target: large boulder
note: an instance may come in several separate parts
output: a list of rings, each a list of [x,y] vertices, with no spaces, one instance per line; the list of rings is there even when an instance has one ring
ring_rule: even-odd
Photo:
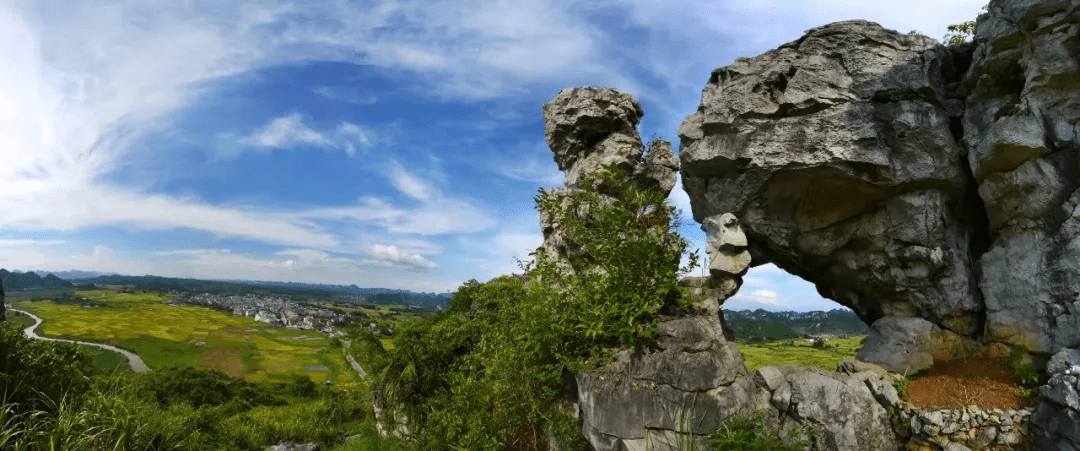
[[[954,352],[963,347],[963,340],[958,334],[942,329],[925,319],[912,317],[890,317],[880,318],[872,324],[863,346],[859,351],[857,357],[859,361],[876,364],[888,371],[908,376],[931,367],[935,361],[950,360],[954,357]]]
[[[717,299],[713,298],[678,314],[667,317],[658,322],[659,333],[657,349],[635,351],[626,349],[617,351],[613,362],[590,372],[576,375],[578,398],[581,408],[582,433],[596,451],[631,449],[676,449],[676,442],[697,441],[701,448],[706,448],[708,432],[733,414],[748,413],[753,404],[751,396],[754,387],[736,345],[725,337],[722,325],[722,312]]]
[[[741,220],[755,265],[770,262],[817,285],[820,293],[852,309],[868,324],[884,316],[920,316],[959,333],[977,333],[982,306],[969,248],[978,206],[968,204],[970,177],[958,163],[964,154],[952,127],[963,111],[961,99],[949,86],[961,78],[952,53],[928,37],[896,33],[866,21],[847,21],[812,29],[804,37],[770,52],[715,70],[704,90],[700,107],[680,125],[682,176],[697,221],[729,212]]]
[[[755,398],[766,400],[770,423],[784,436],[793,428],[811,428],[817,431],[816,449],[829,450],[894,450],[899,448],[901,442],[895,432],[891,410],[901,405],[895,389],[882,375],[869,370],[850,373],[841,373],[793,365],[776,366],[757,369],[754,375],[760,394]]]

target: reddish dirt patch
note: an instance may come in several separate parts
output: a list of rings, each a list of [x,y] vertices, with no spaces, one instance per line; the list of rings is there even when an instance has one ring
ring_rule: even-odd
[[[914,406],[922,408],[953,407],[975,405],[982,409],[1016,409],[1030,405],[1030,400],[1021,396],[1019,380],[1010,366],[998,366],[997,359],[979,358],[935,362],[925,375],[911,381],[907,386],[908,399]]]

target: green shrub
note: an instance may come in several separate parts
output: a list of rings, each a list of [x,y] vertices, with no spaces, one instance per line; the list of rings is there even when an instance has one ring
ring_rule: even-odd
[[[891,382],[897,392],[899,397],[902,399],[907,397],[906,386],[912,381],[904,376],[904,378],[896,379]]]
[[[561,226],[569,247],[580,250],[567,259],[538,250],[532,263],[524,266],[526,278],[502,276],[484,284],[471,279],[455,292],[446,311],[401,324],[390,351],[361,338],[357,352],[376,354],[368,361],[386,362],[372,368],[377,376],[375,393],[385,410],[382,418],[392,430],[392,420],[407,422],[416,446],[422,449],[541,449],[551,435],[560,439],[569,450],[580,446],[576,420],[562,407],[561,392],[565,378],[611,357],[610,347],[646,345],[655,335],[656,314],[662,307],[687,303],[689,298],[677,284],[678,275],[688,273],[696,264],[696,256],[691,256],[691,266],[681,269],[677,266],[688,244],[675,233],[674,209],[666,205],[664,193],[634,188],[614,166],[586,178],[586,186],[595,186],[602,191],[576,191],[563,198],[541,190],[535,201],[539,210]]]
[[[715,451],[800,451],[813,445],[812,437],[817,433],[813,430],[806,428],[793,428],[789,430],[787,442],[768,429],[765,420],[765,412],[760,411],[749,415],[735,415],[719,425],[710,433],[710,441]],[[808,436],[806,440],[799,437]]]

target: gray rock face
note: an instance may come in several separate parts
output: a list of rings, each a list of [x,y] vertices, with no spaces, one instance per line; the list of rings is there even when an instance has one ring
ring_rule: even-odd
[[[876,364],[885,370],[907,376],[931,367],[935,360],[950,360],[954,349],[961,339],[957,334],[942,329],[925,319],[912,317],[890,317],[880,318],[873,323],[862,347],[857,356],[858,361]]]
[[[770,262],[815,284],[820,294],[852,309],[874,328],[859,356],[893,371],[922,366],[969,343],[1002,347],[1019,344],[1044,357],[1080,343],[1080,0],[993,0],[978,21],[973,43],[947,48],[924,36],[900,34],[865,21],[839,22],[810,30],[801,38],[777,49],[715,70],[703,92],[701,105],[679,128],[681,171],[696,222],[731,213],[742,225],[753,266]],[[1080,418],[1069,400],[1074,398],[1074,375],[1055,374],[1031,423],[1046,433],[1046,447],[1075,448]]]
[[[979,184],[978,192],[986,207],[992,241],[989,251],[981,257],[981,284],[986,306],[986,333],[990,339],[1024,344],[1049,355],[1064,347],[1080,347],[1080,208],[1080,78],[1080,16],[1076,0],[993,2],[987,15],[980,17],[972,66],[965,79],[967,111],[963,118],[964,141],[969,151],[966,160]]]
[[[1051,376],[1046,385],[1040,387],[1040,394],[1031,421],[1036,442],[1040,449],[1080,449],[1080,350],[1075,349],[1063,349],[1053,356],[1047,366],[1047,371]]]
[[[757,370],[754,376],[761,393],[760,398],[768,400],[770,422],[776,424],[783,435],[793,428],[808,427],[818,430],[817,449],[840,450],[898,450],[900,443],[893,429],[891,416],[887,408],[900,405],[894,386],[871,370],[849,374],[831,372],[815,368],[787,365],[775,367],[764,367]]]
[[[694,439],[705,445],[708,431],[733,414],[749,412],[753,385],[736,345],[725,338],[721,324],[722,313],[716,299],[708,299],[695,309],[659,322],[659,349],[639,352],[624,350],[617,351],[614,362],[591,372],[576,375],[583,433],[595,450],[647,449],[674,449],[674,438],[681,433],[685,440]]]
[[[969,179],[958,163],[963,154],[949,125],[962,113],[962,101],[946,85],[960,77],[951,53],[930,38],[896,33],[869,22],[849,20],[810,30],[803,38],[761,55],[714,71],[697,112],[686,119],[679,129],[684,187],[690,196],[695,221],[726,212],[734,214],[742,223],[755,264],[771,262],[818,285],[821,293],[853,309],[868,324],[883,316],[920,316],[962,333],[976,333],[981,307],[968,246],[973,230],[966,218],[976,212],[964,203]]]
[[[973,43],[949,49],[924,36],[900,34],[865,21],[840,22],[810,30],[801,39],[764,54],[715,70],[702,95],[701,106],[680,125],[682,175],[697,221],[728,212],[740,219],[754,264],[770,262],[815,284],[822,295],[853,309],[868,325],[883,317],[917,317],[962,336],[1025,346],[1041,354],[1080,344],[1080,112],[1080,31],[1076,0],[994,1],[979,22]]]
[[[584,189],[584,179],[586,174],[600,170],[602,166],[613,164],[622,169],[634,185],[659,189],[666,195],[674,186],[679,163],[674,156],[670,143],[662,140],[652,140],[647,153],[635,126],[643,115],[640,104],[631,96],[609,88],[580,87],[562,90],[556,98],[543,105],[545,124],[545,138],[560,169],[565,172],[565,188],[553,188],[546,192],[554,198],[564,200],[578,190]],[[559,224],[542,212],[540,221],[544,239],[543,250],[555,255],[572,255],[580,251],[575,244],[566,239]],[[588,211],[578,211],[578,216],[585,217]],[[615,200],[601,195],[601,200]],[[583,268],[572,268],[577,271]]]
[[[635,127],[644,113],[640,105],[633,97],[610,88],[580,87],[562,90],[556,98],[542,106],[545,122],[545,139],[552,150],[559,169],[565,172],[565,183],[568,188],[582,189],[585,174],[599,170],[603,165],[614,164],[623,169],[638,185],[658,188],[667,194],[674,186],[679,163],[674,156],[670,143],[657,139],[650,143],[647,157],[643,158],[645,148]]]

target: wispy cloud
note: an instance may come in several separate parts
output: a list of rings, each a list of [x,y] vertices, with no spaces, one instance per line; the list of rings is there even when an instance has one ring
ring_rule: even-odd
[[[398,206],[389,200],[370,196],[362,197],[355,206],[319,208],[292,213],[295,218],[309,220],[349,220],[367,224],[376,224],[393,234],[438,235],[472,233],[490,229],[498,223],[487,209],[477,205],[469,200],[449,196],[428,181],[421,178],[394,161],[387,165],[387,181],[400,192],[419,204],[410,206]],[[439,174],[431,174],[429,178],[436,179],[444,178]]]
[[[332,86],[316,86],[311,89],[311,92],[321,99],[330,101],[361,105],[371,105],[378,102],[378,98],[375,94],[358,89],[354,87]]]
[[[419,269],[430,269],[437,268],[438,265],[419,254],[404,252],[398,249],[397,245],[391,245],[377,244],[368,249],[367,252],[374,260]]]
[[[764,289],[758,289],[745,293],[741,292],[733,296],[731,300],[737,300],[766,306],[779,307],[783,304],[779,296],[775,291]]]
[[[239,143],[245,146],[272,149],[291,149],[304,147],[335,148],[343,150],[351,157],[356,155],[354,144],[366,149],[374,144],[371,132],[355,124],[343,121],[339,125],[336,130],[329,132],[319,132],[306,125],[303,117],[298,113],[293,113],[272,120],[267,124],[249,135],[240,139]]]
[[[7,248],[21,246],[47,246],[60,245],[68,242],[65,240],[48,240],[26,239],[0,239],[0,248]]]

